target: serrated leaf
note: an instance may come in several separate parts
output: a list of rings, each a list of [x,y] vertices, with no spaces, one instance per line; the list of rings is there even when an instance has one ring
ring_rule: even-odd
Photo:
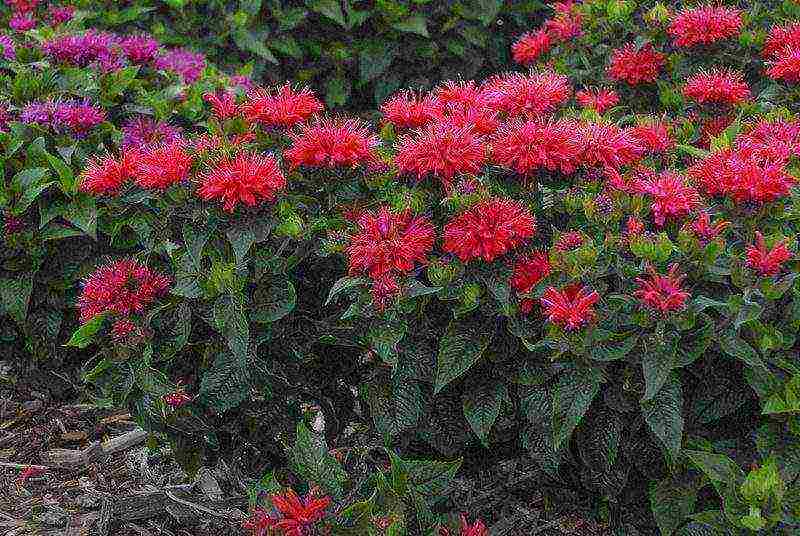
[[[87,322],[81,325],[73,334],[65,346],[83,349],[93,342],[94,337],[102,327],[107,314],[103,313],[96,316]]]
[[[182,234],[188,256],[191,261],[191,265],[195,270],[199,270],[201,266],[202,255],[203,249],[210,236],[210,229],[203,227],[198,230],[198,226],[188,223],[183,226]]]
[[[745,476],[740,467],[731,459],[724,455],[710,452],[694,450],[684,450],[683,454],[701,471],[708,477],[712,484],[720,495],[724,495],[724,490],[730,486],[739,484],[744,480]]]
[[[245,362],[248,356],[250,332],[244,305],[244,298],[241,294],[236,293],[220,296],[214,306],[214,315],[216,323],[227,342],[228,347],[235,357]]]
[[[94,197],[82,193],[74,196],[71,202],[65,208],[63,215],[64,219],[85,233],[92,238],[96,240],[97,236],[97,214],[96,203]]]
[[[403,460],[403,467],[406,473],[408,486],[427,500],[432,500],[442,497],[449,487],[451,482],[461,465],[463,460],[459,459],[454,461],[422,460]]]
[[[728,331],[718,335],[717,340],[722,351],[735,358],[756,369],[767,370],[766,366],[755,350],[745,341],[739,337],[735,332]]]
[[[5,312],[20,326],[26,326],[25,321],[33,288],[33,274],[29,273],[14,280],[4,278],[0,278],[0,304]]]
[[[333,108],[347,104],[351,91],[351,86],[350,81],[340,77],[331,77],[326,84],[325,100],[328,107]]]
[[[375,377],[361,387],[361,393],[370,408],[370,412],[377,430],[387,442],[417,425],[424,412],[423,394],[419,382],[403,376],[392,381],[387,375],[382,374]]]
[[[571,437],[572,433],[581,420],[596,396],[603,380],[602,371],[597,368],[582,367],[570,370],[560,376],[558,382],[554,387],[552,403],[553,446],[557,450]]]
[[[398,48],[396,44],[389,42],[371,41],[362,49],[359,55],[359,69],[361,81],[366,82],[374,80],[384,73],[392,63],[398,54]]]
[[[505,386],[499,383],[483,385],[466,391],[462,396],[462,403],[464,415],[468,423],[483,445],[488,448],[488,435],[499,414],[501,405],[506,393]]]
[[[685,519],[693,512],[697,497],[697,491],[691,484],[683,482],[677,482],[671,478],[667,478],[651,486],[649,494],[651,509],[662,536],[671,536],[683,524]]]
[[[245,264],[244,260],[252,245],[255,243],[256,239],[255,233],[249,228],[231,228],[226,234],[227,238],[231,245],[235,258],[237,268],[242,268]]]
[[[278,61],[269,49],[264,42],[263,42],[248,30],[243,28],[237,28],[231,35],[237,46],[242,50],[251,52],[271,63],[278,64]]]
[[[332,20],[341,26],[346,28],[347,26],[343,12],[339,0],[306,0],[306,5],[312,10]]]
[[[343,493],[343,485],[347,478],[347,474],[336,459],[331,455],[323,438],[311,433],[304,423],[300,422],[297,426],[297,437],[293,448],[291,452],[293,465],[297,472],[308,480],[318,485],[329,494],[335,498],[341,497]]]
[[[455,319],[451,321],[445,334],[440,341],[439,351],[437,357],[437,369],[434,393],[438,393],[452,381],[459,377],[472,367],[480,358],[490,343],[494,332],[494,321],[483,319],[477,320],[473,317]]]
[[[255,322],[264,323],[271,323],[279,320],[289,314],[294,310],[296,303],[296,292],[294,286],[290,280],[283,278],[270,279],[267,284],[261,284],[256,288],[253,298],[253,306],[250,312],[250,319]]]
[[[215,359],[211,367],[203,374],[198,394],[201,401],[206,405],[221,413],[237,406],[249,396],[249,389],[250,370],[244,357],[235,355],[229,352],[222,352]]]
[[[366,279],[359,277],[352,277],[346,276],[337,280],[330,289],[328,296],[324,304],[326,306],[330,304],[334,297],[343,291],[362,284],[366,282]]]
[[[668,452],[674,457],[680,452],[682,440],[684,424],[682,413],[683,397],[681,385],[674,373],[655,396],[650,400],[640,402],[642,415],[650,428]]]
[[[670,376],[670,372],[676,365],[676,357],[678,338],[674,336],[666,337],[660,341],[646,341],[645,350],[642,356],[642,366],[645,383],[645,393],[642,400],[645,401],[652,399],[658,392]]]
[[[638,341],[638,336],[634,335],[628,337],[620,344],[613,345],[609,344],[597,344],[593,345],[590,354],[591,359],[604,362],[619,360],[625,357],[636,345]]]

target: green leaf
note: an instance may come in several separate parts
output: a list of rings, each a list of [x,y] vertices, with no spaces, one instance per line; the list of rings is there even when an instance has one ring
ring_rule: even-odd
[[[252,16],[256,16],[261,9],[262,4],[262,0],[239,0],[239,9],[247,13]]]
[[[651,509],[662,536],[671,536],[683,524],[685,519],[693,512],[697,497],[697,490],[691,484],[684,482],[677,482],[669,477],[651,486],[649,494]]]
[[[723,496],[725,490],[732,486],[737,485],[744,480],[745,476],[742,470],[735,462],[725,455],[703,451],[693,450],[684,450],[683,453],[695,466],[707,476],[719,494]]]
[[[570,438],[575,428],[579,423],[595,398],[603,381],[602,371],[597,368],[582,367],[569,370],[560,376],[558,382],[554,387],[552,403],[553,446],[557,450]]]
[[[66,206],[63,216],[67,221],[95,240],[97,239],[97,212],[95,198],[89,195],[81,193],[75,195],[70,203]]]
[[[410,430],[418,424],[424,412],[423,394],[419,382],[404,375],[392,380],[386,374],[379,374],[361,386],[361,394],[369,406],[371,415],[377,430],[387,443],[404,432]]]
[[[236,358],[244,361],[248,358],[249,338],[250,333],[244,306],[244,298],[239,292],[227,295],[220,296],[214,306],[214,319],[221,332],[227,341],[230,350]]]
[[[294,29],[302,23],[307,18],[307,11],[300,7],[282,10],[274,12],[274,14],[278,21],[280,31],[289,31]]]
[[[350,81],[340,77],[334,77],[329,79],[326,85],[326,95],[325,99],[328,106],[332,108],[345,105],[349,99],[351,90]]]
[[[483,385],[466,391],[462,396],[463,413],[468,423],[483,445],[488,448],[488,435],[499,414],[502,402],[506,395],[505,385],[499,383]]]
[[[278,64],[278,61],[266,45],[250,31],[240,27],[231,34],[236,45],[242,50],[251,52],[273,64]]]
[[[201,266],[202,254],[203,249],[210,236],[210,229],[202,228],[199,233],[197,225],[187,223],[183,226],[182,233],[190,265],[195,271],[199,270]]]
[[[652,399],[640,403],[643,416],[650,428],[673,458],[680,452],[682,440],[684,423],[682,414],[683,398],[681,385],[676,376],[672,374],[670,378]]]
[[[747,342],[740,338],[735,332],[728,331],[718,335],[717,340],[722,351],[735,358],[754,368],[762,370],[767,370],[766,366],[757,353]]]
[[[297,437],[291,453],[293,465],[297,473],[309,481],[315,483],[335,498],[343,496],[343,485],[347,478],[347,474],[336,459],[331,455],[323,438],[311,433],[304,423],[300,422],[297,426]]]
[[[403,460],[403,467],[407,475],[408,485],[417,493],[428,500],[439,498],[447,491],[453,478],[462,464],[462,459],[449,462],[445,461],[419,460]]]
[[[73,334],[70,339],[65,345],[67,347],[73,347],[83,349],[93,342],[95,336],[102,327],[106,316],[106,312],[101,314],[97,315],[87,322],[81,325]]]
[[[198,394],[201,402],[220,413],[236,407],[248,397],[249,391],[250,369],[244,356],[238,356],[229,352],[223,352],[218,354],[210,368],[203,374]]]
[[[638,336],[632,335],[623,340],[621,344],[615,345],[594,344],[591,349],[590,354],[592,360],[605,362],[618,360],[625,357],[636,345],[638,341]]]
[[[384,73],[389,67],[397,56],[399,51],[396,43],[379,41],[369,41],[360,52],[359,57],[359,70],[361,81],[368,82],[376,79]]]
[[[61,187],[63,192],[68,194],[73,193],[76,191],[77,182],[71,168],[62,160],[60,158],[49,153],[45,153],[50,164],[59,176]]]
[[[45,182],[45,183],[33,185],[26,188],[11,210],[12,214],[17,215],[23,214],[38,197],[41,193],[56,182]]]
[[[291,281],[284,278],[271,279],[267,284],[259,284],[254,291],[253,300],[253,306],[250,312],[250,319],[255,322],[262,323],[269,323],[276,322],[290,313],[294,310],[296,302],[296,291]]]
[[[496,19],[501,7],[503,3],[503,0],[478,0],[478,18],[485,26],[489,26]]]
[[[346,28],[347,24],[339,0],[306,0],[306,6],[310,9],[332,20],[341,26]]]
[[[658,341],[647,341],[642,358],[642,365],[645,382],[645,393],[642,400],[645,401],[652,399],[662,387],[669,377],[671,371],[676,365],[676,355],[678,339],[676,336],[670,336]]]
[[[434,392],[438,393],[453,380],[459,377],[475,364],[481,357],[491,341],[494,330],[494,325],[492,321],[483,319],[477,321],[474,317],[455,319],[451,321],[445,334],[441,339],[437,359],[437,369]]]
[[[325,307],[330,304],[334,297],[344,290],[366,283],[366,279],[359,277],[352,277],[346,276],[337,280],[330,289],[328,296],[324,304]]]
[[[237,268],[245,267],[245,257],[256,240],[255,234],[251,229],[245,228],[233,228],[227,231],[226,235],[231,245],[235,258]]]
[[[33,286],[33,274],[29,273],[14,280],[4,278],[0,278],[0,303],[5,311],[19,326],[24,327]]]
[[[268,45],[274,50],[286,56],[299,60],[303,58],[303,51],[297,41],[291,35],[287,35],[274,38],[269,40]]]
[[[413,15],[403,20],[395,23],[392,27],[400,32],[413,33],[425,37],[430,37],[427,27],[427,22],[425,17],[421,15]]]

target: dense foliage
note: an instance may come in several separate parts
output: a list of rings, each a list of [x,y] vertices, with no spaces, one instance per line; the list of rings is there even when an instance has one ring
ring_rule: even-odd
[[[786,534],[800,526],[800,441],[799,283],[795,241],[800,213],[798,192],[800,44],[800,6],[788,0],[763,7],[598,0],[520,7],[498,3],[307,2],[307,7],[284,8],[279,2],[131,2],[120,8],[84,1],[77,10],[26,0],[6,0],[9,31],[0,37],[3,242],[0,288],[3,350],[27,367],[80,364],[89,390],[101,404],[128,406],[142,426],[170,442],[185,468],[219,456],[268,475],[254,487],[249,529],[299,535],[313,527],[348,534],[485,533],[482,521],[456,518],[446,492],[452,477],[490,469],[521,455],[536,461],[549,488],[579,489],[617,534]],[[380,102],[380,124],[325,111],[344,104],[350,85]],[[526,27],[512,44],[488,27],[498,15]],[[228,68],[255,55],[251,77],[223,74],[200,50]],[[419,46],[462,51],[461,58],[398,52]],[[453,31],[479,49],[464,33],[486,45],[486,55],[453,44]],[[324,84],[323,96],[283,78]],[[275,72],[273,50],[291,58]],[[495,65],[497,72],[473,81],[468,77]],[[281,485],[309,489],[303,500]],[[516,60],[514,70],[492,54]]]

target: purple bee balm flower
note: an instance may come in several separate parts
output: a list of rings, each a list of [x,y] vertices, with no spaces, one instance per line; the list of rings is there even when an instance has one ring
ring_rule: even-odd
[[[255,85],[252,80],[248,77],[244,75],[234,75],[230,77],[231,84],[235,87],[239,87],[249,92],[255,89]]]
[[[122,38],[119,44],[128,60],[132,63],[142,65],[150,62],[155,58],[160,46],[159,42],[147,34],[132,35]]]
[[[87,102],[63,101],[58,102],[47,101],[30,103],[24,107],[20,115],[20,121],[27,123],[36,123],[50,128],[58,132],[70,131],[76,137],[84,137],[88,131],[106,120],[106,111]]]
[[[46,55],[61,63],[73,64],[79,66],[86,66],[95,61],[109,63],[109,58],[119,55],[116,49],[118,37],[113,34],[90,29],[81,34],[70,35],[55,38],[44,43],[42,49]]]
[[[50,24],[54,27],[69,21],[73,18],[75,10],[74,6],[50,6],[48,12],[50,19]]]
[[[13,14],[9,21],[9,27],[18,32],[23,32],[31,29],[36,26],[36,21],[31,13],[26,13],[18,12]]]
[[[26,105],[22,110],[20,114],[20,121],[27,124],[37,123],[44,125],[49,125],[53,114],[54,103],[50,102],[34,102]]]
[[[173,49],[156,58],[155,65],[156,69],[164,71],[174,72],[182,77],[184,83],[191,84],[198,80],[205,66],[205,57],[201,54],[184,49]]]
[[[130,120],[122,127],[123,137],[121,146],[123,150],[132,148],[136,148],[161,143],[169,143],[177,141],[182,138],[182,129],[163,122],[158,122],[147,116],[139,116]]]
[[[3,58],[8,61],[13,61],[16,57],[14,44],[10,36],[4,35],[0,35],[0,52]]]

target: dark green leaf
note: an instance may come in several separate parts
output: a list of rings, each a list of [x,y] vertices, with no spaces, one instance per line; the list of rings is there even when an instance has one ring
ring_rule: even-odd
[[[697,491],[690,483],[678,482],[670,478],[667,478],[650,487],[649,493],[651,509],[662,536],[671,536],[683,524],[685,519],[693,512],[697,496]]]
[[[427,27],[427,22],[424,16],[420,15],[413,15],[392,25],[394,29],[402,32],[413,33],[426,37],[430,37]]]
[[[199,399],[209,407],[221,413],[237,406],[248,397],[249,389],[250,370],[244,357],[235,355],[229,352],[222,352],[217,356],[212,365],[202,376],[199,392]]]
[[[557,451],[571,436],[575,428],[581,420],[596,396],[603,381],[602,371],[597,368],[582,367],[569,370],[560,376],[553,392],[552,407],[553,445]]]
[[[254,293],[253,300],[253,306],[250,313],[250,319],[255,322],[264,323],[271,323],[279,320],[293,311],[296,303],[296,294],[294,286],[290,280],[282,278],[274,278],[265,283],[259,284]]]
[[[341,77],[334,77],[329,79],[326,85],[326,103],[329,107],[334,108],[339,106],[343,106],[348,102],[351,90],[349,81]]]
[[[33,287],[33,274],[29,273],[16,279],[10,279],[0,278],[0,303],[7,314],[20,326],[24,326]]]
[[[642,365],[645,382],[645,393],[642,400],[645,401],[652,399],[658,392],[670,376],[670,372],[676,365],[676,355],[678,338],[674,336],[670,336],[660,340],[654,340],[650,339],[645,341],[645,350],[642,357]]]
[[[92,343],[97,332],[102,328],[106,315],[101,313],[82,325],[75,331],[70,339],[64,346],[73,347],[81,349],[85,348]]]
[[[335,498],[341,497],[343,493],[343,485],[347,478],[347,474],[336,459],[330,454],[324,438],[311,433],[303,422],[297,424],[297,437],[292,452],[292,460],[295,470],[309,481],[315,483]]]
[[[359,54],[359,67],[360,77],[362,81],[367,82],[374,80],[384,73],[392,63],[398,54],[398,48],[395,43],[378,41],[369,41]]]
[[[324,305],[326,306],[330,304],[333,298],[341,292],[347,289],[366,283],[366,279],[359,277],[352,277],[346,276],[337,280],[330,289],[328,296]]]
[[[591,359],[598,361],[615,361],[623,358],[635,347],[638,340],[638,336],[632,335],[624,339],[622,343],[613,345],[609,344],[593,344],[590,354]]]
[[[500,383],[483,385],[468,390],[462,396],[462,402],[464,415],[467,421],[484,446],[488,448],[488,435],[499,414],[501,405],[506,393],[505,386]]]
[[[445,334],[441,339],[437,359],[437,369],[434,393],[438,393],[453,380],[459,377],[473,366],[481,357],[491,341],[494,331],[494,326],[491,320],[474,317],[452,320]]]
[[[347,25],[339,0],[306,0],[306,6],[310,9],[334,21],[343,27],[347,27]]]
[[[680,452],[682,440],[684,423],[682,414],[683,398],[681,384],[674,374],[651,400],[641,402],[642,414],[650,428],[673,458]]]

